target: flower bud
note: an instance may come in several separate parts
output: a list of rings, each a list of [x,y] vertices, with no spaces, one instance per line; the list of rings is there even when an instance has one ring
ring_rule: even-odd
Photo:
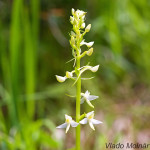
[[[85,28],[85,32],[89,32],[91,28],[91,24],[90,24]]]
[[[75,45],[75,39],[72,35],[71,37],[71,44],[74,45]]]
[[[71,36],[75,37],[76,35],[72,30],[71,32]]]
[[[74,22],[74,17],[70,16],[70,21],[72,25]]]
[[[66,77],[64,77],[56,75],[56,78],[58,82],[64,82],[66,79]]]
[[[85,23],[82,23],[81,27],[82,29],[85,28]]]
[[[78,23],[77,19],[74,19],[74,25],[78,25]]]
[[[72,78],[73,75],[72,72],[67,71],[66,74],[67,79],[68,78]]]
[[[90,48],[87,52],[86,54],[89,56],[91,56],[93,52],[93,48]]]
[[[96,72],[99,68],[99,65],[97,65],[95,66],[90,69],[92,72]]]
[[[75,10],[72,8],[72,15],[74,15]]]

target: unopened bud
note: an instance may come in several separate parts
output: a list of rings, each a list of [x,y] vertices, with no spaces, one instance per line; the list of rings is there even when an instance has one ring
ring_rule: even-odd
[[[71,36],[71,44],[74,45],[75,45],[75,40],[73,36]]]
[[[74,17],[70,16],[70,21],[72,25],[74,22]]]
[[[74,15],[75,10],[72,8],[72,15]]]
[[[91,24],[90,24],[85,28],[85,32],[89,32],[91,28]]]
[[[72,30],[71,32],[71,36],[75,37],[76,35]]]

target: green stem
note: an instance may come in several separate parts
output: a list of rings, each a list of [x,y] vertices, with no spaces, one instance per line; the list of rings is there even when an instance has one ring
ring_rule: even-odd
[[[76,84],[76,121],[79,122],[80,120],[80,100],[81,86],[81,78],[80,76]],[[76,128],[76,150],[80,150],[80,123]],[[77,56],[76,69],[79,69],[80,67],[80,59],[79,55],[81,54],[77,54]],[[80,73],[80,69],[77,73],[77,77]]]

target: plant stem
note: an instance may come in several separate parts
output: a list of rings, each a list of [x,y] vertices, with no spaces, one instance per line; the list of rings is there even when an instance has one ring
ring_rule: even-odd
[[[76,122],[78,122],[79,124],[80,116],[80,100],[81,86],[81,78],[80,76],[76,84]],[[80,150],[80,124],[76,127],[76,150]],[[76,69],[79,69],[80,67],[80,56],[79,58],[80,54],[77,54],[77,56]],[[77,77],[80,73],[80,69],[77,73]]]

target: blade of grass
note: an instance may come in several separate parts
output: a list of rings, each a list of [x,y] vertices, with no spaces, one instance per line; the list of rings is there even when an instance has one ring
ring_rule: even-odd
[[[21,25],[20,14],[22,2],[22,0],[15,0],[13,1],[12,12],[11,20],[10,31],[10,56],[11,80],[11,102],[12,102],[10,111],[11,119],[13,123],[13,124],[17,125],[18,123],[18,114],[22,115],[21,114],[22,107],[18,105],[18,95],[20,91],[19,80],[20,69],[19,68],[19,52],[21,44]],[[18,112],[18,108],[20,108],[20,112]]]

